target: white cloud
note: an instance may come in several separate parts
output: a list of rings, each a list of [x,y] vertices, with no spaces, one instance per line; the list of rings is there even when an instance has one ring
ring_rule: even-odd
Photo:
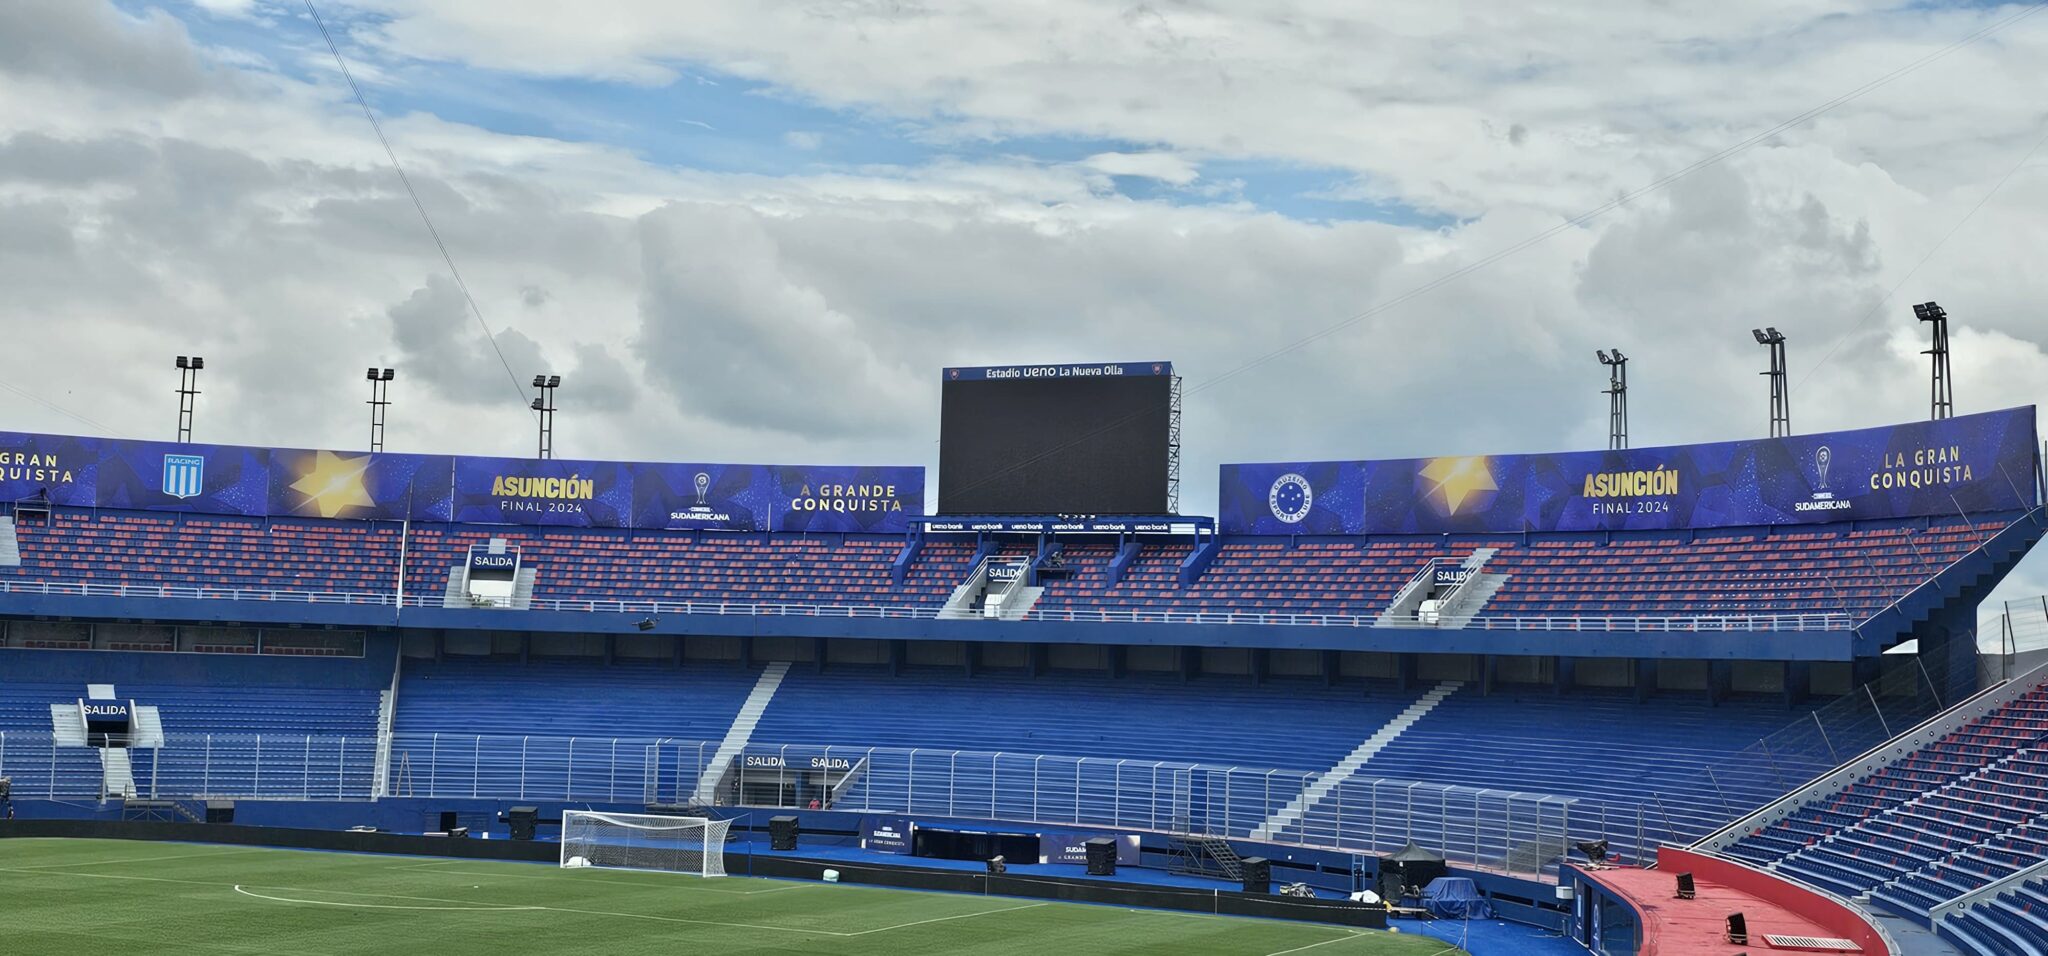
[[[1176,186],[1189,185],[1199,178],[1199,167],[1186,158],[1172,154],[1156,152],[1140,153],[1107,152],[1094,155],[1082,161],[1082,165],[1107,175],[1140,177],[1154,179]]]

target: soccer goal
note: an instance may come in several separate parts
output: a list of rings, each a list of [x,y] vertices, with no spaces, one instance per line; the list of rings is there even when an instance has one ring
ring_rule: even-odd
[[[604,867],[679,872],[711,877],[725,877],[724,848],[730,822],[699,817],[606,813],[570,810],[563,813],[560,858],[561,867]]]

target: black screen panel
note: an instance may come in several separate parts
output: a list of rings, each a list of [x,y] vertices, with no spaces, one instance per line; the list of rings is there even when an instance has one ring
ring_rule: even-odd
[[[1169,430],[1173,378],[1169,375],[946,381],[942,393],[939,512],[943,514],[1108,514],[1155,515],[1167,513]]]

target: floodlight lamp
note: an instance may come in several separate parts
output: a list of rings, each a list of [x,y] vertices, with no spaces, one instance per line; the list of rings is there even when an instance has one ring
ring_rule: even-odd
[[[651,631],[658,625],[654,618],[649,617],[636,622],[637,629],[641,631]]]
[[[395,369],[389,368],[384,368],[381,372],[381,380],[388,382],[395,379]]]
[[[204,368],[204,357],[194,356],[191,359],[191,369],[195,370],[200,370]]]
[[[533,377],[532,386],[536,388],[546,387],[546,376],[538,374]]]
[[[186,369],[190,367],[190,361],[187,356],[180,355],[176,357],[176,367],[182,369]]]
[[[1761,329],[1753,329],[1753,336],[1758,344],[1768,344],[1770,340]]]
[[[366,371],[366,380],[375,381],[379,380],[379,369],[372,367]]]
[[[1783,341],[1784,337],[1783,334],[1773,327],[1766,327],[1766,332],[1770,341],[1774,342]]]
[[[1590,863],[1597,866],[1605,862],[1609,849],[1609,842],[1604,838],[1600,840],[1579,842],[1574,845],[1581,853],[1585,855]]]
[[[1613,364],[1605,350],[1595,350],[1599,360],[1602,364]]]
[[[561,376],[557,375],[549,375],[546,384],[548,388],[557,388],[561,383]]]
[[[1932,301],[1914,306],[1915,315],[1922,321],[1936,321],[1945,317],[1945,311],[1935,302]]]
[[[533,410],[538,411],[543,410],[542,400],[538,398],[535,398],[531,400],[529,407]]]

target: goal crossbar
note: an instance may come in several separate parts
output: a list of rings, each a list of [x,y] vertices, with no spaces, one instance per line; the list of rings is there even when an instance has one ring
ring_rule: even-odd
[[[724,849],[730,822],[708,818],[569,810],[564,812],[561,829],[560,865],[564,867],[601,867],[686,873],[707,877],[725,876]]]

